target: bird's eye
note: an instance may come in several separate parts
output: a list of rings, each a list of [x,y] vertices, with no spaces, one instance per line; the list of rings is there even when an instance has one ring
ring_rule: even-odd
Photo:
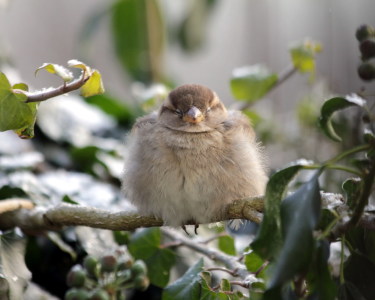
[[[174,111],[175,113],[176,114],[181,117],[182,117],[182,111],[179,109],[177,109]]]

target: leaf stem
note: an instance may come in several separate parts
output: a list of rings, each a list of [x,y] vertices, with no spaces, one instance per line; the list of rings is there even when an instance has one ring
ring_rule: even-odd
[[[339,161],[350,155],[367,150],[369,150],[371,147],[372,146],[368,144],[364,144],[345,151],[334,157],[330,159],[323,164],[324,165],[328,166],[334,164]]]

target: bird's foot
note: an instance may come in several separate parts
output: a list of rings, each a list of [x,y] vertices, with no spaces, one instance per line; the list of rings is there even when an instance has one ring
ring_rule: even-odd
[[[199,224],[196,224],[195,222],[194,227],[194,232],[197,236],[198,234],[197,229],[199,228]],[[181,227],[185,232],[186,234],[190,236],[190,235],[186,228],[186,225],[182,225]]]

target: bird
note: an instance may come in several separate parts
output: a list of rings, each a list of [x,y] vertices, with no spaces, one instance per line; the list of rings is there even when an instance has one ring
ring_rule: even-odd
[[[197,84],[185,84],[174,89],[165,98],[159,110],[137,119],[129,136],[122,183],[122,189],[129,200],[137,207],[139,214],[152,216],[162,219],[165,225],[175,227],[181,226],[186,231],[184,224],[188,223],[199,224],[209,223],[223,216],[226,205],[237,199],[248,197],[263,195],[268,180],[263,148],[257,140],[249,119],[241,111],[227,110],[215,92],[205,86]]]

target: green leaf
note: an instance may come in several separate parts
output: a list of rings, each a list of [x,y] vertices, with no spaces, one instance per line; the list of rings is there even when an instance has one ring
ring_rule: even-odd
[[[361,294],[364,299],[373,299],[375,292],[375,284],[374,286],[375,278],[375,264],[370,260],[363,255],[353,252],[346,261],[344,265],[344,272],[345,284],[351,283],[353,288],[351,290],[353,293],[355,288],[359,294]],[[357,298],[347,298],[350,299],[362,299],[359,297]]]
[[[68,61],[68,66],[72,68],[77,68],[82,70],[88,75],[90,75],[92,72],[91,68],[84,63],[75,59],[73,59]]]
[[[64,82],[70,82],[74,78],[72,73],[67,69],[62,66],[57,64],[46,63],[36,69],[35,74],[35,75],[42,69],[43,69],[52,74],[54,74],[58,76],[63,79]]]
[[[135,259],[142,259],[146,264],[149,271],[148,275],[152,284],[161,287],[165,287],[168,283],[170,274],[170,270],[175,263],[176,254],[168,248],[160,248],[161,236],[160,228],[149,228],[138,232],[131,237],[128,246],[129,251]]]
[[[357,178],[349,178],[343,183],[342,187],[345,192],[346,196],[346,204],[352,209],[357,205],[362,187],[362,183],[361,179]]]
[[[84,97],[88,97],[104,93],[104,86],[101,78],[101,74],[96,70],[94,70],[91,74],[90,78],[87,81],[81,88],[80,90],[80,94]]]
[[[116,0],[112,8],[112,30],[116,53],[123,67],[134,80],[147,83],[154,81],[162,81],[161,66],[165,36],[165,28],[158,1],[154,0]]]
[[[319,43],[309,40],[304,40],[306,41],[296,43],[290,47],[290,52],[292,60],[294,67],[298,69],[301,73],[310,72],[315,72],[315,55],[321,51],[321,46]]]
[[[167,286],[164,290],[162,296],[162,300],[193,300],[200,299],[201,291],[201,285],[200,287],[201,278],[199,275],[203,268],[203,259],[201,258],[197,263],[190,267],[186,273],[172,284]]]
[[[321,115],[319,120],[319,124],[325,134],[330,138],[335,141],[340,142],[343,140],[338,136],[333,127],[332,122],[332,116],[334,112],[347,108],[351,106],[365,106],[365,101],[360,98],[352,96],[345,97],[347,98],[339,97],[331,98],[324,103],[321,109]]]
[[[281,251],[276,260],[270,283],[268,288],[271,289],[282,285],[308,266],[312,258],[314,244],[313,235],[313,231],[319,221],[321,200],[318,179],[320,172],[318,172],[312,179],[305,183],[294,193],[286,198],[281,205],[281,219],[283,238],[284,242]]]
[[[204,300],[221,300],[240,299],[237,297],[234,296],[236,295],[230,295],[234,297],[231,297],[225,293],[221,292],[216,292],[212,290],[206,281],[202,277],[201,284],[201,294],[199,298],[195,298],[197,299]]]
[[[168,284],[170,275],[170,270],[175,263],[176,259],[176,253],[169,249],[158,249],[153,255],[145,260],[148,270],[148,275],[151,283],[159,287],[163,288]]]
[[[161,241],[161,233],[160,228],[154,227],[153,228],[149,228],[141,230],[132,235],[130,242],[128,246],[129,251],[136,259],[140,259],[144,260],[152,256],[159,248]]]
[[[128,245],[130,240],[130,236],[131,236],[130,232],[126,231],[113,231],[113,235],[115,240],[118,245]]]
[[[264,262],[260,256],[258,255],[253,251],[252,252],[245,255],[244,260],[245,265],[248,271],[252,272],[253,273],[257,272],[260,269]]]
[[[222,279],[221,280],[220,285],[220,289],[223,291],[231,291],[231,285],[228,279],[224,278]]]
[[[23,299],[24,290],[26,287],[28,282],[31,278],[31,274],[26,266],[24,258],[26,243],[26,239],[24,239],[22,234],[18,228],[4,233],[0,232],[0,279],[3,278],[0,282],[1,285],[6,284],[9,286],[9,299],[12,300]],[[2,292],[0,291],[0,297]]]
[[[62,202],[74,205],[79,205],[79,203],[71,199],[72,198],[67,195],[64,195],[62,199]]]
[[[280,204],[287,186],[288,184],[300,170],[309,164],[301,161],[294,164],[273,174],[270,178],[266,188],[265,199],[265,210],[264,217],[257,235],[251,245],[251,247],[258,255],[264,259],[270,259],[276,255],[281,247],[282,242],[281,229]]]
[[[12,130],[16,130],[19,135],[23,134],[27,137],[32,136],[32,132],[30,128],[33,128],[35,122],[37,109],[38,105],[35,103],[25,103],[27,96],[23,93],[19,91],[14,91],[10,85],[9,81],[4,73],[0,73],[0,131]],[[15,85],[16,90],[23,90],[27,87],[23,84]]]
[[[86,98],[85,99],[86,102],[92,105],[99,107],[101,110],[117,119],[120,123],[124,125],[129,126],[133,124],[137,116],[136,112],[131,108],[124,103],[119,101],[114,98],[112,98],[105,94],[101,95],[97,95]]]
[[[254,66],[242,67],[234,70],[230,84],[232,93],[235,98],[239,100],[244,100],[249,102],[253,102],[261,98],[268,93],[278,80],[277,74],[271,72],[265,67],[261,65],[252,65]]]
[[[330,251],[328,241],[322,240],[317,242],[317,248],[315,253],[315,257],[311,265],[309,273],[307,277],[308,285],[308,289],[317,299],[328,300],[334,300],[336,296],[337,290],[336,285],[334,281],[331,276],[330,271],[328,264],[329,252]]]
[[[227,254],[235,256],[236,255],[236,251],[233,237],[229,236],[230,235],[226,235],[224,236],[220,236],[218,239],[218,248],[223,252]]]

